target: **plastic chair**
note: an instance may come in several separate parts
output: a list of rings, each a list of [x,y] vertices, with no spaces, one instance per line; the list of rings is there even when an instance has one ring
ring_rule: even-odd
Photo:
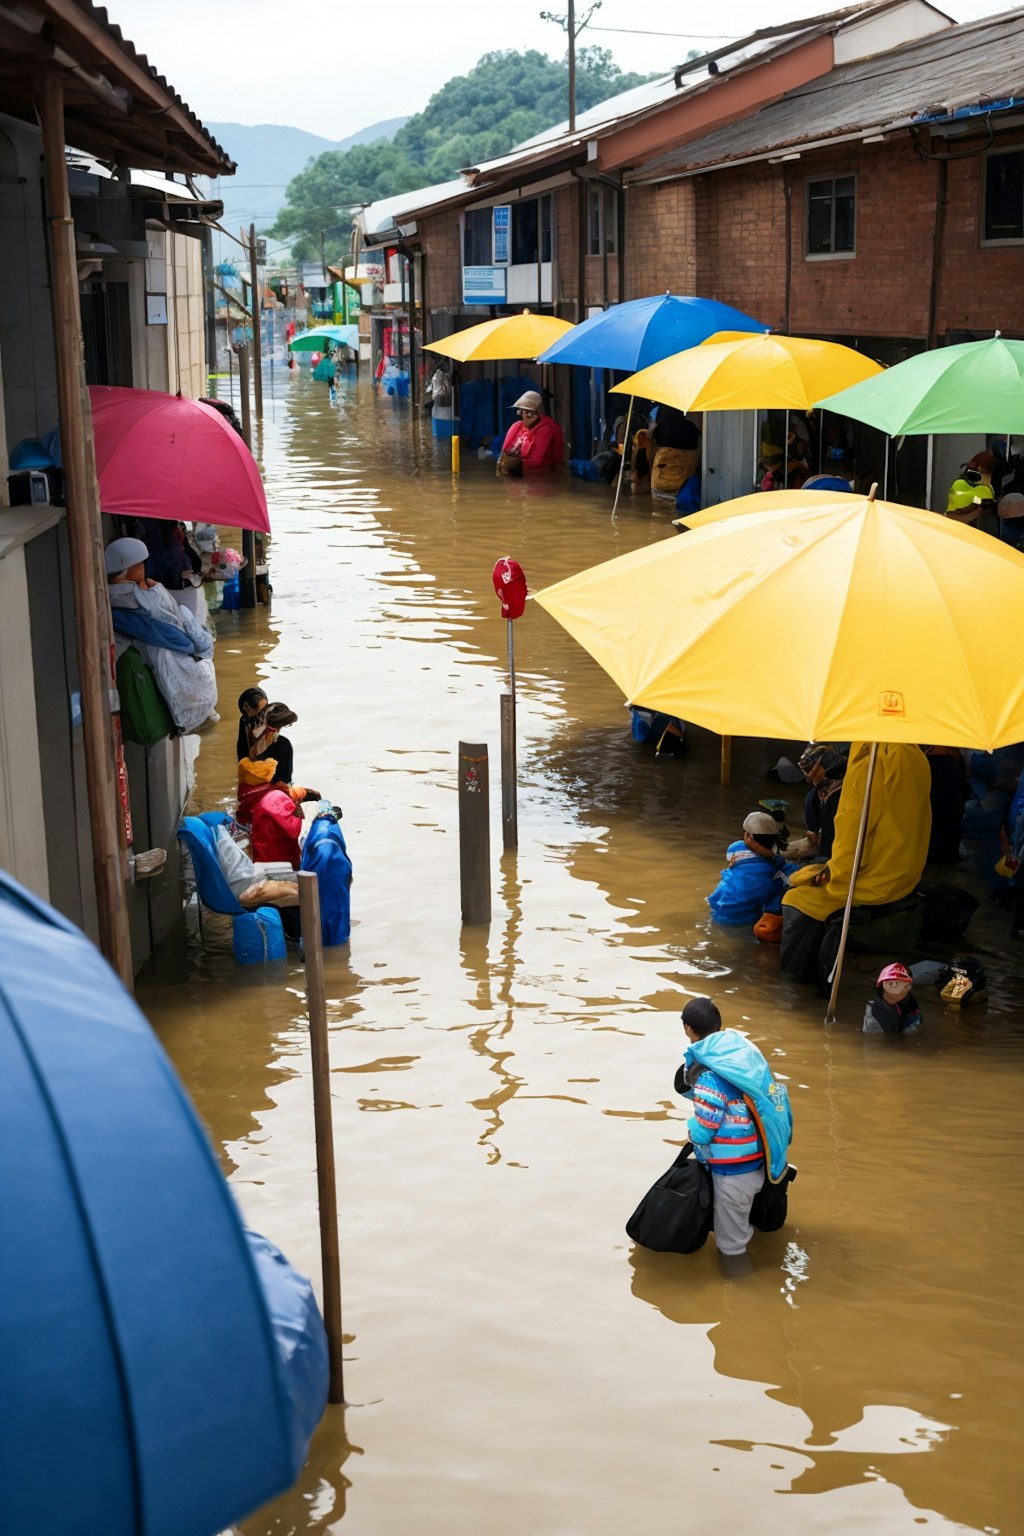
[[[224,812],[209,812],[184,818],[178,829],[178,837],[190,854],[195,876],[201,940],[206,943],[201,914],[204,905],[214,912],[233,917],[233,951],[239,963],[254,963],[259,960],[283,958],[286,952],[283,928],[280,913],[273,907],[261,907],[253,911],[243,908],[227,882],[216,854],[216,829],[231,820]]]

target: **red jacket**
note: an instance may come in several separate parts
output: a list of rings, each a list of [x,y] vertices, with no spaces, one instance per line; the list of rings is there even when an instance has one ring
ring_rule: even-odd
[[[562,429],[550,417],[542,415],[532,427],[526,427],[522,421],[517,421],[508,431],[501,450],[506,453],[517,452],[522,459],[524,477],[546,472],[562,466],[565,452]]]
[[[302,812],[287,792],[274,785],[261,786],[247,786],[240,789],[237,819],[244,825],[251,825],[251,857],[256,863],[286,862],[298,870],[300,863],[299,835],[303,826]]]

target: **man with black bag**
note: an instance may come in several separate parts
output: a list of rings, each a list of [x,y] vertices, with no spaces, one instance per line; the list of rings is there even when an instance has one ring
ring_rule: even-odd
[[[787,1160],[794,1125],[786,1086],[776,1081],[762,1052],[738,1030],[723,1029],[720,1011],[709,997],[690,999],[682,1013],[682,1023],[690,1044],[675,1080],[676,1091],[693,1099],[695,1112],[687,1127],[695,1155],[710,1171],[713,1194],[713,1217],[716,1242],[725,1269],[733,1268],[745,1254],[753,1231],[750,1210],[763,1187],[783,1185],[792,1177]]]

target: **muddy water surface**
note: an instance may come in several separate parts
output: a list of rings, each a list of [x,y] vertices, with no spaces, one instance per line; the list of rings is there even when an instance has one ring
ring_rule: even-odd
[[[496,557],[517,555],[535,590],[586,565],[673,534],[666,520],[629,506],[613,525],[602,486],[500,483],[472,458],[454,491],[442,452],[399,406],[351,383],[333,411],[323,388],[279,374],[263,449],[274,528],[272,611],[220,619],[217,658],[224,721],[202,741],[197,808],[233,804],[235,696],[252,681],[295,708],[296,777],[341,803],[356,871],[352,944],[327,956],[350,1407],[328,1410],[297,1488],[243,1523],[245,1536],[334,1531],[350,1535],[693,1536],[733,1529],[782,1536],[1024,1531],[1019,1441],[1021,984],[1002,918],[983,911],[971,944],[991,966],[988,1010],[963,1019],[926,996],[926,1028],[913,1040],[864,1039],[858,1028],[871,977],[853,966],[838,1026],[823,1029],[820,1002],[779,982],[776,951],[710,925],[704,901],[743,815],[768,791],[763,771],[788,744],[737,743],[732,787],[719,788],[717,739],[697,731],[687,760],[659,761],[631,743],[617,689],[543,612],[531,607],[516,628],[521,772],[519,855],[500,857],[497,792],[492,795],[495,904],[490,928],[462,929],[459,914],[456,753],[459,737],[490,742],[495,783],[506,634],[489,581]],[[247,1220],[318,1276],[311,1096],[300,965],[237,968],[225,920],[211,919],[202,950],[192,914],[144,979],[139,994],[208,1125]],[[622,1223],[684,1136],[684,1114],[670,1087],[684,1045],[677,1013],[688,995],[706,992],[766,1050],[795,1100],[799,1173],[786,1230],[754,1240],[752,1276],[723,1281],[712,1246],[687,1259],[634,1250]]]

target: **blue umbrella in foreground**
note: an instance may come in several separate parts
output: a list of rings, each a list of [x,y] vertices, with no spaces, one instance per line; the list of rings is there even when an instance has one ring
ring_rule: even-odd
[[[328,1364],[324,1329],[309,1285],[266,1240],[245,1231],[203,1129],[150,1027],[92,944],[68,922],[0,871],[0,1234],[0,1348],[4,1431],[0,1444],[5,1536],[64,1536],[70,1530],[122,1536],[212,1536],[294,1482],[326,1400]]]
[[[540,363],[561,363],[634,372],[698,345],[720,331],[757,333],[768,329],[762,322],[726,304],[694,296],[679,296],[666,293],[617,304],[585,320],[551,345],[539,358]],[[623,452],[613,512],[617,509],[626,457]],[[626,428],[627,441],[633,403],[630,398]]]

